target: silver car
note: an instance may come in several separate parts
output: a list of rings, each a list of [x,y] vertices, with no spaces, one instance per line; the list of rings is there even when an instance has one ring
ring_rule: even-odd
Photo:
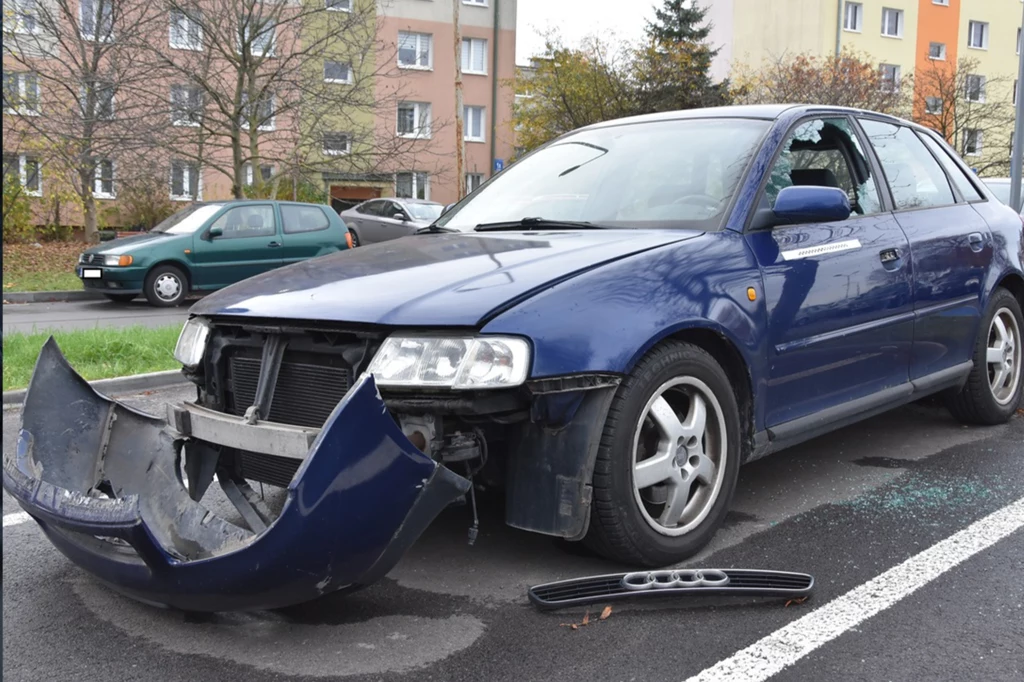
[[[1011,178],[984,178],[983,180],[988,187],[992,190],[999,200],[1008,205],[1010,204],[1011,184]],[[1024,217],[1024,201],[1022,201],[1022,205],[1017,207],[1019,213]]]
[[[416,199],[400,198],[371,199],[339,213],[352,235],[354,246],[386,241],[413,234],[417,230],[433,223],[440,215],[444,206],[438,203]]]

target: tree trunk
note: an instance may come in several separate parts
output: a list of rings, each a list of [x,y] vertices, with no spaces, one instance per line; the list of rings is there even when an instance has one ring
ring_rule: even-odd
[[[84,216],[85,239],[87,243],[95,243],[99,242],[97,214],[96,204],[92,189],[92,182],[96,171],[93,168],[92,172],[81,172],[80,175],[82,191],[80,195],[82,201]]]

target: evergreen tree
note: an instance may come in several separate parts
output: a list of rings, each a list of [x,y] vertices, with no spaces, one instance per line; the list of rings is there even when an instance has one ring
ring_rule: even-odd
[[[646,31],[649,38],[662,43],[689,42],[704,43],[710,35],[711,26],[705,23],[707,8],[699,6],[695,0],[665,0],[662,8],[656,10],[656,22],[648,22]],[[717,50],[709,51],[711,58],[717,54]]]

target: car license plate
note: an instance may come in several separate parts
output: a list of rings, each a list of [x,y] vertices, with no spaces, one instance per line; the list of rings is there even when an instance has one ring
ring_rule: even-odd
[[[102,270],[94,268],[82,268],[81,278],[87,278],[91,279],[96,278],[102,278]]]

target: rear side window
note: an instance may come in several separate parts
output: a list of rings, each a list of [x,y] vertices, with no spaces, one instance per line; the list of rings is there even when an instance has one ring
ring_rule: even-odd
[[[921,209],[952,205],[956,203],[946,175],[921,141],[909,128],[884,122],[860,119],[861,124],[880,160],[897,210]]]
[[[356,209],[359,212],[368,215],[380,215],[381,206],[383,202],[377,200],[376,200],[365,203]]]
[[[938,159],[966,201],[984,200],[984,198],[972,183],[965,173],[954,161],[946,150],[929,135],[925,134],[918,134],[921,138]]]
[[[281,209],[284,232],[288,234],[309,232],[327,229],[329,225],[329,219],[323,210],[316,206],[281,205]]]

